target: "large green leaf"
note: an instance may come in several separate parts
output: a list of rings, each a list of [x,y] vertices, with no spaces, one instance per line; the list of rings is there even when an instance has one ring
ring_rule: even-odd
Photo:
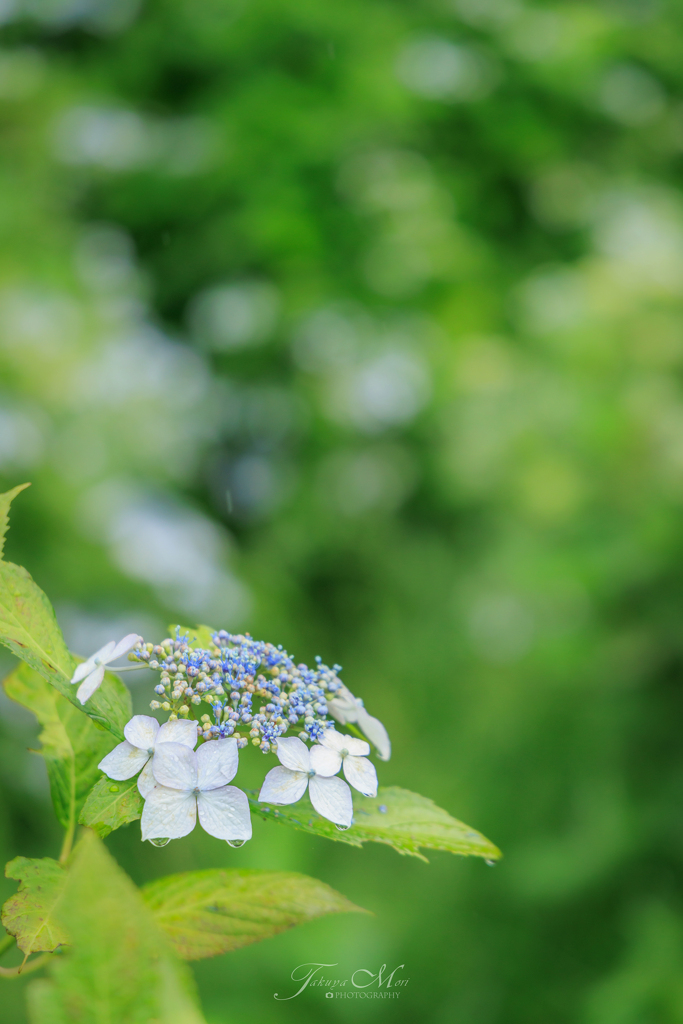
[[[2,909],[2,924],[7,931],[16,937],[19,948],[26,954],[41,951],[51,951],[69,941],[63,925],[55,918],[55,908],[62,894],[67,876],[65,870],[55,861],[49,858],[37,859],[18,857],[6,864],[5,877],[20,880],[19,890],[6,901]]]
[[[70,683],[77,661],[67,648],[50,602],[25,568],[0,559],[0,641],[31,667],[38,672],[78,709],[113,733],[119,740],[123,740],[123,728],[130,717],[130,695],[121,681],[110,672],[96,693],[82,707],[77,697],[77,688]],[[21,486],[0,496],[0,536],[4,536],[7,526],[8,509],[13,497],[22,490]]]
[[[4,690],[10,698],[33,712],[43,728],[39,738],[42,744],[40,752],[46,762],[52,797],[58,819],[65,829],[75,826],[88,793],[101,775],[97,765],[116,743],[112,734],[99,728],[93,721],[70,703],[38,673],[23,662],[4,681]]]
[[[317,835],[358,846],[367,841],[380,842],[391,846],[400,853],[425,858],[420,852],[420,848],[446,851],[465,856],[479,856],[489,860],[496,860],[502,856],[498,848],[478,832],[452,817],[429,799],[397,787],[379,788],[377,797],[369,798],[353,792],[354,818],[352,827],[342,832],[331,822],[316,813],[307,796],[295,804],[283,806],[264,804],[250,796],[251,809],[265,819],[274,820]]]
[[[341,912],[365,912],[323,882],[297,873],[248,870],[206,870],[175,875],[162,878],[143,887],[142,894],[157,922],[171,940],[177,953],[185,959],[192,960],[221,954],[261,940],[325,914]]]
[[[70,948],[50,963],[52,982],[37,983],[29,999],[32,1024],[199,1024],[203,1023],[188,969],[178,960],[133,883],[118,866],[95,834],[88,832],[76,848],[59,909],[60,919],[68,929]]]
[[[143,801],[137,786],[137,777],[121,782],[115,782],[103,775],[97,782],[85,802],[79,818],[79,823],[90,827],[102,838],[123,825],[140,818],[142,813]]]

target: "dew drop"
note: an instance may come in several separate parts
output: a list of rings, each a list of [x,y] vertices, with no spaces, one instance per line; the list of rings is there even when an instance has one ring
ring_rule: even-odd
[[[496,865],[496,861],[490,859],[486,859],[485,861],[486,865],[490,866],[494,866]]]
[[[336,824],[335,827],[340,831],[344,831],[348,830],[351,826],[347,826]]]
[[[234,848],[239,848],[245,845],[246,840],[227,840],[228,845]]]
[[[170,842],[170,838],[153,838],[149,840],[155,847],[163,847]]]
[[[109,787],[109,791],[113,793],[119,792],[119,787],[115,785]]]

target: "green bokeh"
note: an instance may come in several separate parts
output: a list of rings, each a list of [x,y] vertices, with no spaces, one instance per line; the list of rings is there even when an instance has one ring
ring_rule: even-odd
[[[496,868],[435,853],[427,865],[380,847],[358,851],[256,821],[254,841],[236,851],[198,832],[161,850],[140,843],[137,824],[109,837],[108,846],[137,883],[171,871],[230,865],[306,871],[376,914],[329,918],[195,968],[209,1022],[386,1020],[440,1024],[683,1024],[682,817],[683,393],[683,136],[682,5],[672,1],[519,4],[513,0],[435,0],[431,3],[213,0],[124,3],[25,0],[5,9],[0,74],[0,485],[34,481],[15,503],[6,554],[27,567],[54,601],[68,640],[81,653],[133,628],[156,640],[170,621],[205,621],[284,644],[298,658],[341,662],[345,682],[388,727],[395,751],[379,779],[423,793],[497,842],[507,856]],[[60,842],[30,721],[3,701],[0,834],[4,857],[54,855]],[[307,961],[337,963],[339,973],[403,964],[411,983],[392,1004],[338,1002],[311,991],[286,1003],[292,969]],[[237,780],[254,786],[273,761],[250,750]],[[21,984],[3,989],[3,1006],[22,1022]],[[136,710],[145,711],[147,682],[133,684]]]

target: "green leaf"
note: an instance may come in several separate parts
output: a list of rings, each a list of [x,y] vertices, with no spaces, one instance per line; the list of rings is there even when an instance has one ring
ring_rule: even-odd
[[[37,983],[29,998],[33,1024],[145,1024],[203,1024],[189,971],[175,956],[166,937],[159,928],[136,888],[93,832],[87,832],[75,851],[59,908],[60,918],[68,929],[70,948],[50,962],[51,983]]]
[[[97,765],[117,742],[112,735],[98,727],[90,718],[75,707],[26,664],[20,664],[3,682],[7,696],[34,713],[43,728],[39,738],[43,746],[39,752],[45,758],[52,797],[58,819],[65,829],[73,828],[89,792],[101,774]]]
[[[19,948],[26,954],[42,951],[51,951],[69,941],[64,926],[55,919],[55,908],[62,894],[67,876],[65,870],[55,861],[49,858],[37,859],[18,857],[6,864],[5,877],[20,880],[18,892],[6,901],[2,909],[2,924],[7,931],[16,937]]]
[[[144,802],[137,787],[137,777],[121,782],[115,782],[103,775],[97,782],[86,800],[79,818],[79,823],[91,828],[102,838],[120,827],[141,817]]]
[[[4,540],[9,524],[9,511],[11,503],[16,496],[22,491],[31,486],[30,483],[25,483],[15,487],[11,490],[0,495],[0,559],[3,555],[4,545]]]
[[[463,823],[453,818],[429,799],[397,787],[379,788],[377,797],[369,798],[353,792],[354,822],[349,830],[341,831],[331,822],[316,813],[307,796],[294,805],[278,806],[262,803],[250,796],[250,807],[263,818],[277,821],[316,835],[358,846],[367,841],[379,842],[391,846],[400,853],[427,859],[419,852],[420,848],[442,850],[465,856],[479,856],[491,860],[498,860],[502,855],[498,848],[482,835]]]
[[[175,637],[177,628],[182,635],[189,634],[189,641],[192,646],[198,646],[206,649],[214,645],[213,635],[216,631],[214,628],[203,625],[199,625],[192,627],[176,624],[171,624],[169,627],[169,637]]]
[[[323,882],[298,873],[249,870],[206,870],[169,876],[147,884],[141,892],[157,922],[170,939],[178,955],[189,961],[221,954],[261,940],[325,914],[343,912],[367,912],[352,903]]]
[[[123,727],[131,716],[130,695],[121,681],[111,673],[107,673],[103,684],[83,707],[77,699],[77,687],[71,685],[70,681],[78,660],[68,651],[49,600],[25,569],[0,559],[0,642],[40,674],[78,709],[108,730],[119,740],[123,740]],[[22,485],[0,495],[0,539],[4,538],[11,501],[26,485]]]

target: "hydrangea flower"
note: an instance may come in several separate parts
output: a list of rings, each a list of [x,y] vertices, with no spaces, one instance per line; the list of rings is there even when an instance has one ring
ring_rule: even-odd
[[[197,725],[195,721],[178,719],[164,723],[160,726],[156,719],[143,715],[136,715],[124,727],[125,740],[117,746],[99,763],[98,767],[112,779],[119,781],[126,780],[141,772],[138,782],[138,787],[141,794],[145,799],[156,783],[152,771],[152,758],[159,745],[166,742],[178,743],[193,750],[197,741]]]
[[[129,634],[118,642],[112,640],[85,661],[78,665],[71,679],[72,684],[82,683],[77,692],[77,697],[82,705],[91,697],[101,684],[104,678],[105,666],[127,653],[144,638],[136,634]]]
[[[141,820],[142,840],[182,838],[195,828],[197,813],[203,829],[217,838],[240,844],[251,838],[252,830],[248,799],[242,791],[228,784],[235,776],[238,765],[238,752],[236,739],[228,738],[204,743],[196,753],[187,746],[176,742],[165,742],[157,744],[152,765],[155,785],[147,794]]]
[[[311,755],[315,755],[316,770],[319,774],[334,775],[343,767],[345,777],[350,784],[365,796],[373,797],[377,795],[377,778],[375,766],[366,758],[370,751],[370,744],[351,736],[341,734],[333,728],[327,730],[318,742],[322,749],[317,751],[317,745],[311,749]]]
[[[329,755],[331,751],[317,743],[309,750],[299,737],[278,738],[276,752],[281,764],[268,772],[258,797],[260,801],[283,805],[297,802],[304,794],[308,785],[311,803],[318,813],[342,828],[349,828],[352,823],[353,808],[350,789],[344,781],[336,776],[342,761],[332,767]]]
[[[342,725],[354,723],[374,746],[380,759],[385,761],[390,759],[391,753],[391,745],[387,731],[381,722],[367,712],[361,700],[353,695],[344,684],[340,684],[333,698],[327,700],[327,710]]]

